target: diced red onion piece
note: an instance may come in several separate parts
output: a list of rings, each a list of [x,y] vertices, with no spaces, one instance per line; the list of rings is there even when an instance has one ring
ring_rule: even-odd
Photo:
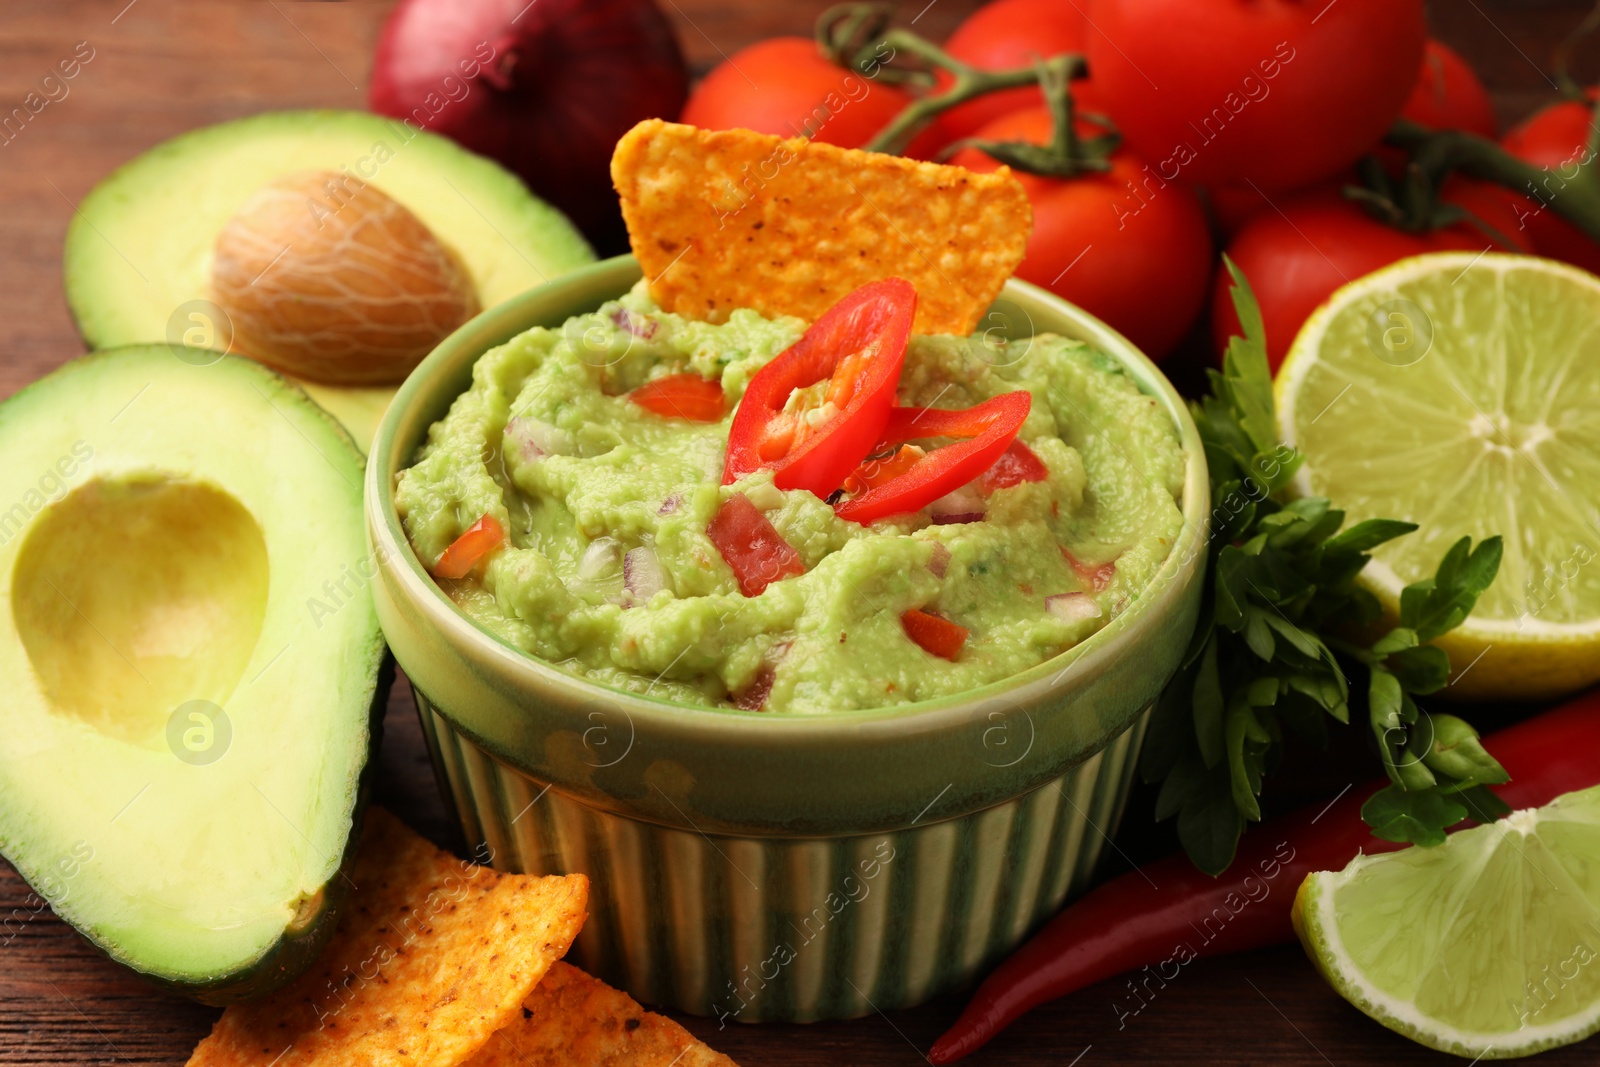
[[[656,553],[651,547],[641,546],[629,550],[623,557],[624,585],[639,601],[646,601],[665,586],[665,576]]]
[[[730,696],[732,703],[742,710],[758,711],[763,710],[775,682],[776,668],[790,649],[791,642],[783,642],[773,646],[768,650],[765,661],[750,684],[743,690]]]
[[[675,493],[668,496],[662,503],[658,509],[658,515],[665,515],[674,513],[682,503],[682,499],[681,495]]]
[[[627,309],[619,308],[612,313],[611,318],[616,325],[633,335],[642,339],[649,339],[655,335],[658,324],[653,320],[645,316],[632,314]]]
[[[1087,594],[1079,591],[1048,596],[1045,599],[1047,610],[1054,616],[1066,622],[1076,622],[1097,619],[1103,615],[1097,602]]]
[[[948,548],[941,542],[936,541],[929,562],[929,569],[937,577],[942,579],[945,575],[951,558],[951,554]]]
[[[620,552],[620,544],[616,539],[608,536],[603,536],[594,540],[587,548],[579,563],[578,574],[581,579],[595,581],[614,576]]]
[[[967,486],[963,486],[936,500],[928,506],[932,523],[938,525],[979,521],[983,519],[985,514],[985,504],[982,496]]]
[[[507,425],[506,436],[516,443],[523,458],[529,460],[550,454],[566,455],[575,452],[575,444],[570,433],[542,420],[524,416],[513,418]]]

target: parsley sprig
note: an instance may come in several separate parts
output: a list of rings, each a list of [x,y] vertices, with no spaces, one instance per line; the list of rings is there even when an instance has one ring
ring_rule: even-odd
[[[1261,315],[1247,280],[1226,260],[1233,282],[1232,297],[1244,335],[1232,337],[1221,372],[1210,371],[1211,395],[1191,405],[1209,462],[1213,508],[1208,582],[1199,624],[1179,672],[1158,701],[1140,767],[1146,782],[1160,782],[1156,819],[1176,817],[1179,840],[1198,868],[1215,875],[1229,867],[1247,820],[1259,821],[1263,781],[1279,764],[1286,732],[1325,745],[1328,719],[1350,722],[1353,688],[1364,709],[1391,784],[1369,799],[1361,813],[1378,837],[1432,847],[1444,841],[1446,828],[1470,816],[1485,822],[1509,810],[1486,786],[1509,778],[1462,719],[1423,710],[1415,699],[1445,687],[1450,671],[1447,655],[1431,642],[1462,623],[1499,568],[1502,540],[1463,538],[1448,551],[1433,577],[1407,586],[1401,594],[1398,623],[1370,640],[1383,615],[1379,601],[1356,581],[1374,547],[1417,529],[1414,523],[1374,518],[1344,528],[1345,513],[1321,497],[1289,498],[1284,492],[1304,457],[1279,439]]]

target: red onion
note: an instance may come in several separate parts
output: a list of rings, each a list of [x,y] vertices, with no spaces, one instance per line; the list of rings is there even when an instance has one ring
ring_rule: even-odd
[[[936,541],[928,564],[931,572],[937,577],[942,579],[945,575],[952,555],[948,548],[941,542]]]
[[[652,0],[401,0],[389,17],[379,39],[370,82],[369,103],[374,112],[408,120],[498,161],[522,177],[536,193],[567,213],[603,255],[626,250],[626,237],[608,172],[615,141],[638,121],[651,117],[676,118],[687,95],[688,73],[670,24]]]
[[[980,521],[985,517],[986,506],[981,495],[969,487],[963,486],[932,502],[929,506],[931,522],[936,525],[940,525]]]
[[[763,710],[775,682],[776,668],[790,648],[790,642],[783,642],[769,649],[764,662],[749,686],[737,693],[731,695],[730,699],[734,705],[742,710],[758,711]]]
[[[1097,602],[1087,594],[1080,592],[1070,592],[1045,597],[1046,609],[1054,616],[1066,622],[1077,622],[1098,619],[1103,615]]]
[[[533,460],[549,454],[564,455],[574,454],[575,443],[570,433],[551,424],[535,418],[523,416],[511,419],[506,428],[505,436],[517,446],[517,450],[524,460]]]
[[[623,559],[624,585],[638,602],[647,601],[657,592],[665,587],[665,574],[653,549],[645,545],[628,550]]]
[[[674,513],[682,503],[682,498],[680,494],[675,493],[668,496],[662,503],[658,509],[658,515],[666,515]]]
[[[627,309],[619,308],[610,315],[612,321],[620,328],[625,330],[636,337],[647,340],[653,337],[657,331],[658,325],[656,321],[646,316],[631,314]]]
[[[615,578],[620,545],[616,539],[608,536],[603,536],[596,539],[589,544],[580,560],[578,568],[578,576],[581,581],[600,582]]]

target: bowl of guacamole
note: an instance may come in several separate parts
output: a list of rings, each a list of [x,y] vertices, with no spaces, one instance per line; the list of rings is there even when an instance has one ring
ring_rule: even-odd
[[[830,1019],[915,1003],[973,977],[1087,882],[1130,786],[1149,707],[1179,663],[1198,613],[1209,504],[1203,450],[1182,401],[1146,357],[1099,321],[1045,292],[1013,280],[975,336],[910,336],[893,398],[898,409],[948,413],[1027,399],[1011,442],[978,475],[908,509],[851,520],[849,502],[903,476],[915,461],[953,444],[948,433],[891,442],[827,497],[789,484],[769,466],[732,474],[727,463],[746,392],[812,325],[735,308],[714,325],[657,308],[628,256],[556,280],[481,315],[444,342],[403,385],[369,456],[367,501],[379,615],[396,658],[412,682],[441,783],[471,843],[484,843],[502,867],[590,874],[598,902],[577,950],[586,964],[645,1000],[739,1021]],[[802,435],[834,410],[797,390],[769,421]]]

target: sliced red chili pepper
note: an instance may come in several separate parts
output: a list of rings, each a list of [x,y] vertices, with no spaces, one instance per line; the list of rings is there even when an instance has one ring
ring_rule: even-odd
[[[666,376],[650,381],[631,391],[628,396],[631,401],[653,413],[665,417],[681,418],[692,421],[713,422],[720,420],[725,412],[726,404],[723,390],[719,382],[707,380],[692,372]]]
[[[956,660],[969,633],[968,629],[935,614],[918,609],[912,609],[902,613],[901,620],[904,631],[911,640],[929,653],[952,661]]]
[[[1001,395],[968,409],[894,408],[875,453],[915,439],[943,437],[966,438],[958,442],[931,450],[906,472],[834,507],[839,518],[866,524],[891,515],[916,511],[970,481],[992,466],[1012,441],[1030,411],[1032,395],[1024,390]]]
[[[722,504],[708,526],[707,535],[733,571],[742,593],[748,597],[760,595],[771,582],[805,573],[806,567],[796,551],[782,537],[762,512],[742,494],[734,494]]]
[[[1042,481],[1048,476],[1048,470],[1034,452],[1023,442],[1014,439],[995,462],[980,478],[980,485],[984,492],[991,492],[1024,483]]]
[[[505,536],[502,526],[491,514],[485,514],[460,535],[446,548],[432,568],[432,572],[437,578],[458,579],[467,576],[483,558],[504,544]]]
[[[775,485],[783,489],[806,489],[823,498],[840,486],[881,437],[892,408],[916,305],[916,290],[903,279],[891,278],[859,287],[824,313],[795,343],[752,377],[729,430],[723,485],[763,467],[773,468]],[[816,407],[790,406],[792,394],[827,379],[828,385]]]

